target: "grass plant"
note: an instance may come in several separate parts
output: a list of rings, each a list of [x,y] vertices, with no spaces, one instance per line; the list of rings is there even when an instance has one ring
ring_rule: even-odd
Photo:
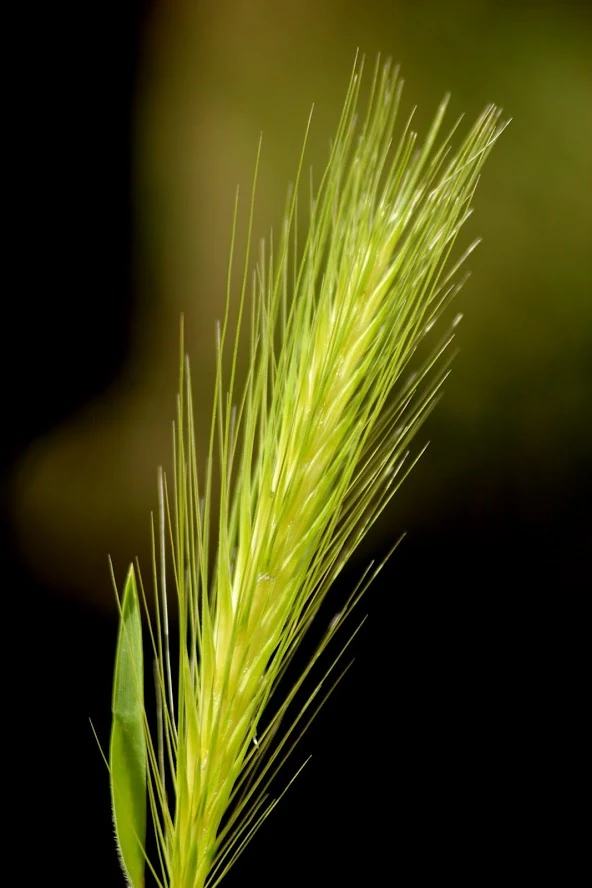
[[[269,784],[324,693],[321,679],[294,716],[290,707],[318,656],[332,640],[379,568],[371,567],[327,629],[309,667],[270,709],[269,703],[335,579],[416,461],[409,453],[410,441],[432,408],[447,372],[448,347],[454,335],[454,321],[433,352],[415,367],[413,355],[459,288],[458,269],[474,245],[449,262],[458,233],[468,217],[481,169],[502,128],[498,109],[488,106],[455,149],[456,125],[442,137],[445,100],[421,144],[408,120],[397,126],[402,84],[396,70],[378,61],[371,78],[365,115],[358,115],[363,62],[356,61],[329,161],[318,187],[304,182],[304,151],[278,240],[263,244],[252,278],[246,260],[239,298],[239,334],[229,343],[230,272],[226,314],[217,331],[217,369],[205,472],[198,462],[189,364],[181,347],[180,388],[174,432],[174,471],[171,480],[159,473],[159,512],[153,524],[153,580],[155,605],[147,622],[157,688],[156,725],[148,725],[145,709],[141,611],[149,612],[138,566],[131,566],[120,598],[120,623],[113,696],[113,721],[109,761],[115,826],[122,866],[130,886],[142,888],[147,867],[161,888],[215,888],[276,803],[268,797]],[[245,384],[238,388],[239,349],[246,348],[249,360]],[[148,813],[154,830],[156,852],[149,862],[145,850]],[[308,192],[307,230],[301,239],[299,201]],[[169,625],[170,596],[174,599],[178,637],[171,644]]]

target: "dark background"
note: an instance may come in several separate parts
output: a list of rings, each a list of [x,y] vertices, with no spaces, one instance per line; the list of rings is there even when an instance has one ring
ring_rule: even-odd
[[[228,885],[423,883],[435,875],[469,883],[553,873],[565,885],[583,845],[582,786],[587,647],[584,613],[590,586],[589,358],[592,339],[589,261],[591,177],[580,146],[592,134],[590,57],[576,51],[591,35],[589,15],[574,4],[453,5],[456,61],[448,68],[438,4],[371,4],[358,23],[347,4],[332,3],[321,24],[304,3],[310,29],[329,35],[333,20],[344,34],[313,50],[310,69],[327,70],[327,104],[337,110],[355,46],[366,38],[370,57],[376,43],[410,69],[408,93],[429,103],[452,85],[471,111],[495,96],[516,119],[492,160],[492,180],[479,211],[479,223],[489,229],[463,311],[484,295],[466,326],[447,404],[425,433],[434,442],[379,533],[343,577],[333,601],[354,584],[372,553],[379,556],[403,528],[409,532],[361,607],[370,616],[353,648],[356,662],[295,754],[294,769],[312,752],[313,759],[228,879]],[[36,480],[46,444],[83,417],[91,431],[103,414],[84,412],[126,380],[127,390],[170,404],[159,419],[161,437],[146,432],[143,459],[156,469],[172,411],[171,380],[140,382],[161,319],[173,371],[176,317],[183,308],[196,328],[204,321],[182,285],[167,311],[161,289],[172,284],[159,242],[158,210],[167,209],[167,179],[141,172],[158,152],[142,131],[151,84],[158,81],[159,34],[168,20],[159,3],[137,2],[87,7],[38,5],[13,29],[20,59],[14,87],[13,163],[5,170],[10,201],[2,326],[2,495],[4,563],[5,782],[8,789],[6,865],[18,868],[18,884],[121,885],[110,823],[108,780],[88,719],[106,747],[116,623],[105,553],[113,552],[119,575],[136,552],[144,558],[154,481],[146,469],[132,498],[114,448],[104,447],[105,474],[98,473],[82,436],[57,466],[47,456],[42,483]],[[245,85],[230,60],[235,30],[228,26],[229,59],[212,63],[218,26],[213,4],[196,4],[194,52],[185,61],[199,72],[197,97],[228,95],[247,118],[244,159],[231,156],[228,197],[250,162],[261,125],[281,140],[283,120],[275,93],[258,100],[256,76]],[[293,78],[294,133],[302,133],[300,112],[317,96],[314,70],[301,71],[292,52],[275,47],[274,63],[283,90]],[[204,184],[198,184],[202,251],[208,225],[230,228],[227,208],[210,205]],[[539,59],[551,69],[543,84],[525,70],[515,83],[508,72],[517,57]],[[290,4],[256,4],[255,23],[278,16],[278,32],[290,28]],[[284,184],[294,155],[280,147],[270,166]],[[94,473],[101,484],[111,476],[123,499],[94,497]],[[399,23],[397,39],[379,33],[388,14]],[[185,217],[183,206],[167,218],[179,239]],[[200,137],[207,144],[209,111],[196,113]],[[563,130],[548,123],[556,105],[564,108]],[[199,286],[218,266],[201,259]],[[262,185],[265,212],[275,185],[273,177]],[[207,349],[196,340],[197,362],[208,363]],[[191,116],[191,102],[179,100],[179,118]],[[96,518],[84,535],[76,515]],[[493,27],[500,42],[482,43]],[[179,58],[167,31],[166,51]],[[250,16],[236,3],[236,21]],[[188,276],[181,256],[179,278]]]

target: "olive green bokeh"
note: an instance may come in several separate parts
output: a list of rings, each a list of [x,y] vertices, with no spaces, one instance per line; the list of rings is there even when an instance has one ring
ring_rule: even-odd
[[[417,123],[423,133],[444,91],[452,92],[451,117],[464,111],[471,120],[487,101],[494,101],[514,120],[477,193],[476,213],[466,237],[482,235],[486,243],[470,259],[472,277],[454,305],[466,315],[459,339],[461,350],[443,400],[425,433],[435,444],[412,482],[401,490],[388,537],[444,510],[452,500],[504,486],[514,491],[527,522],[542,496],[576,484],[586,465],[585,415],[592,384],[586,365],[592,346],[589,245],[592,228],[592,102],[591,28],[589,14],[575,4],[505,4],[482,2],[273,2],[161,0],[155,4],[144,35],[144,59],[138,82],[136,129],[137,268],[144,300],[138,307],[137,334],[120,388],[88,407],[63,428],[36,442],[20,467],[15,486],[15,509],[22,543],[36,569],[62,588],[73,588],[110,603],[104,553],[145,555],[146,513],[154,504],[155,466],[168,458],[176,381],[179,314],[184,310],[199,409],[212,389],[215,319],[221,315],[235,184],[248,193],[260,130],[265,137],[254,230],[264,236],[281,218],[287,182],[293,177],[309,107],[316,103],[309,157],[315,171],[323,167],[357,46],[372,59],[378,51],[400,63],[406,83],[406,101],[419,103]]]

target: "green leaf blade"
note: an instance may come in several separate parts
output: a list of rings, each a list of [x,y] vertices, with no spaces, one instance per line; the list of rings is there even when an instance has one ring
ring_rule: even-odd
[[[112,726],[110,748],[110,776],[113,816],[117,844],[123,870],[132,888],[144,888],[145,855],[147,756],[144,720],[143,663],[142,629],[140,608],[133,565],[129,567],[121,607],[120,622],[115,665],[112,707]]]

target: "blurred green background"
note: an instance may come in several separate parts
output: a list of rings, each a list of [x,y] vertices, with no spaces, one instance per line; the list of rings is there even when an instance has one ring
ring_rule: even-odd
[[[417,104],[417,129],[424,131],[445,91],[452,94],[449,121],[465,111],[467,127],[487,103],[496,102],[512,120],[485,168],[464,244],[480,234],[484,242],[468,261],[472,275],[450,312],[465,314],[456,339],[460,350],[441,402],[417,440],[433,442],[355,563],[343,574],[327,605],[338,610],[370,558],[410,531],[363,603],[369,619],[352,648],[358,660],[287,767],[287,780],[310,751],[315,757],[227,882],[239,885],[334,885],[385,884],[385,864],[407,885],[432,884],[452,873],[455,884],[506,884],[509,872],[526,883],[578,884],[577,850],[589,846],[576,795],[582,786],[586,677],[590,543],[590,398],[592,386],[592,17],[589,4],[555,3],[232,0],[110,0],[17,5],[19,65],[8,87],[21,87],[10,135],[16,156],[6,175],[18,195],[6,218],[20,249],[6,249],[7,294],[3,300],[3,405],[1,495],[8,616],[5,622],[7,761],[20,779],[7,805],[16,837],[5,842],[7,872],[24,833],[35,852],[18,858],[22,884],[120,885],[111,835],[108,780],[88,722],[89,715],[102,743],[108,744],[112,669],[117,626],[107,561],[110,552],[119,578],[135,554],[149,566],[149,512],[156,506],[156,468],[169,464],[178,361],[179,314],[185,312],[198,409],[207,405],[213,376],[214,324],[222,312],[235,187],[241,184],[241,238],[260,131],[264,139],[255,218],[257,237],[280,223],[288,182],[293,178],[310,106],[316,103],[307,159],[318,175],[324,166],[357,47],[372,65],[377,51],[399,63],[405,81],[404,112]]]
[[[469,261],[472,275],[453,308],[466,316],[457,337],[460,350],[444,399],[420,436],[433,444],[378,529],[379,540],[452,520],[478,521],[484,512],[540,533],[547,541],[558,540],[556,554],[577,577],[589,531],[588,515],[579,511],[589,471],[592,328],[591,274],[592,188],[592,66],[590,12],[572,3],[427,2],[238,0],[163,0],[144,6],[140,22],[132,107],[133,278],[136,295],[123,367],[112,383],[32,442],[14,467],[12,504],[19,544],[34,572],[52,587],[112,606],[105,559],[109,551],[121,572],[132,555],[148,558],[148,514],[155,504],[156,465],[168,465],[176,383],[179,315],[184,312],[199,406],[205,410],[211,386],[215,321],[222,313],[235,186],[241,184],[243,228],[259,133],[264,137],[254,230],[261,237],[280,221],[288,184],[294,176],[308,112],[315,105],[308,160],[318,175],[324,166],[357,46],[372,65],[378,52],[400,64],[405,83],[405,110],[418,105],[416,124],[423,133],[444,92],[452,92],[450,121],[464,111],[468,125],[487,102],[494,101],[512,121],[487,165],[476,198],[476,212],[461,240],[466,244],[477,234],[485,240]]]

